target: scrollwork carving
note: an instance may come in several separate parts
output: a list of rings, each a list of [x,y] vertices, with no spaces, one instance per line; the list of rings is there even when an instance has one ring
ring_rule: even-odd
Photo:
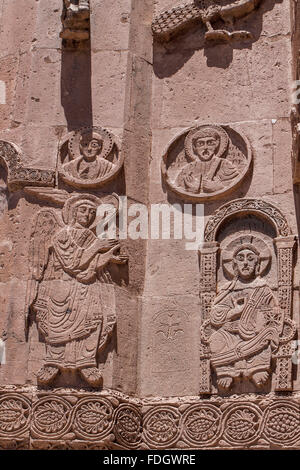
[[[272,404],[267,410],[264,417],[264,434],[268,440],[277,445],[288,444],[295,442],[300,438],[300,414],[299,405],[288,402],[276,403]]]
[[[57,439],[67,433],[71,426],[71,413],[72,407],[69,402],[61,397],[43,397],[34,405],[33,409],[32,428],[35,436],[41,438]]]
[[[182,425],[184,438],[190,445],[195,446],[204,447],[208,445],[212,445],[218,438],[221,430],[221,412],[217,407],[210,404],[197,404],[187,409],[183,416],[183,421]]]
[[[261,432],[262,420],[262,412],[257,405],[245,403],[243,404],[233,405],[226,410],[223,419],[223,438],[230,444],[242,446],[253,443],[258,440]]]
[[[175,443],[179,436],[179,430],[178,425],[180,416],[176,408],[168,406],[162,406],[152,409],[145,415],[143,423],[145,440],[149,443],[151,447],[160,448],[166,448],[170,447]]]
[[[288,398],[276,398],[270,395],[259,396],[250,395],[228,398],[211,398],[203,401],[196,397],[132,399],[121,393],[111,391],[90,393],[66,390],[38,393],[32,387],[30,393],[19,390],[16,386],[15,392],[5,391],[0,399],[0,449],[20,448],[43,449],[139,449],[150,448],[155,449],[178,448],[192,449],[199,448],[209,449],[248,448],[269,448],[300,449],[300,419],[299,396],[295,395]]]
[[[77,436],[86,439],[93,439],[99,440],[110,433],[113,426],[113,408],[111,403],[104,398],[87,398],[81,400],[76,406],[74,410],[73,428]]]
[[[118,409],[115,416],[114,433],[118,442],[126,447],[131,448],[136,448],[140,445],[142,436],[142,416],[138,408],[132,405],[126,404],[122,404]]]
[[[19,394],[7,394],[0,397],[0,437],[14,437],[19,436],[25,433],[28,428],[30,423],[30,418],[31,408],[30,401],[26,397]]]

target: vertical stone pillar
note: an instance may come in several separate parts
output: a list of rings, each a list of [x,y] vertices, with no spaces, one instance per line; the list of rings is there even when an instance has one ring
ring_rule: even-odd
[[[199,285],[200,295],[200,312],[202,327],[206,320],[208,320],[211,306],[216,295],[217,287],[217,257],[219,249],[219,242],[204,242],[199,251],[200,267],[200,281]],[[211,390],[211,379],[210,356],[210,352],[207,345],[202,341],[200,344],[200,394],[208,394]]]
[[[293,389],[292,376],[292,361],[291,359],[293,352],[291,340],[294,336],[294,327],[291,327],[291,321],[293,310],[292,300],[293,292],[293,259],[295,243],[295,237],[291,236],[287,237],[279,237],[274,240],[277,252],[278,291],[278,295],[279,305],[284,314],[285,324],[283,336],[287,336],[284,342],[279,346],[279,350],[276,354],[276,391],[288,391]],[[291,339],[289,341],[289,335]]]

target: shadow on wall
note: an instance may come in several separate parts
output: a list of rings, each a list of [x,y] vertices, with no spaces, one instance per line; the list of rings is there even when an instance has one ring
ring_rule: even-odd
[[[91,50],[90,39],[77,46],[72,47],[64,41],[62,47],[61,82],[61,102],[64,109],[66,121],[67,121],[68,131],[71,131],[81,127],[93,127],[92,97],[91,76]]]
[[[0,218],[2,217],[7,210],[8,206],[9,190],[8,192],[7,183],[7,171],[4,167],[0,165]]]
[[[233,60],[233,49],[251,49],[253,43],[257,41],[261,35],[263,23],[263,15],[268,11],[272,10],[276,3],[282,3],[282,0],[262,0],[260,6],[250,14],[234,23],[234,30],[245,30],[251,32],[252,38],[244,41],[233,41],[229,43],[206,45],[204,36],[206,31],[205,26],[200,22],[196,25],[194,25],[187,31],[178,35],[166,43],[154,42],[153,57],[154,74],[159,78],[166,78],[171,76],[181,69],[184,65],[193,55],[198,50],[204,49],[204,54],[207,59],[207,66],[226,69]],[[225,29],[227,28],[224,22],[220,21],[213,23],[213,29]]]

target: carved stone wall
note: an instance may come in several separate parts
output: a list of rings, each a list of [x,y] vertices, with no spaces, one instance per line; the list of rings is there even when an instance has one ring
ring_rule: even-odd
[[[134,395],[137,388],[137,368],[139,296],[142,290],[145,267],[145,241],[126,240],[106,248],[97,245],[95,214],[99,201],[110,202],[109,197],[127,197],[128,208],[135,201],[147,202],[148,178],[150,100],[140,111],[140,94],[146,95],[150,87],[146,80],[150,64],[144,60],[151,52],[147,42],[136,42],[136,34],[142,22],[152,15],[151,6],[135,7],[139,3],[126,0],[117,3],[55,0],[38,2],[29,0],[25,2],[1,2],[1,35],[7,60],[6,69],[3,61],[5,101],[1,115],[1,298],[2,302],[0,336],[5,343],[6,359],[0,367],[1,383],[10,384],[28,383],[61,386],[87,386],[93,375],[95,387],[109,386]],[[84,357],[95,363],[98,372],[86,374],[79,363]],[[83,233],[83,224],[78,222],[78,210],[85,218],[84,210],[92,216]],[[54,318],[62,314],[59,334]],[[50,338],[54,331],[65,338]],[[64,324],[63,315],[69,316],[69,326]],[[56,240],[61,246],[61,255],[56,249]],[[69,249],[65,243],[71,230]],[[61,373],[54,373],[62,362]],[[83,304],[86,312],[83,326]],[[86,250],[90,250],[90,257],[86,257]],[[73,349],[69,347],[73,336]]]
[[[294,197],[290,159],[292,144],[290,117],[290,91],[283,85],[285,72],[289,67],[285,59],[292,56],[291,42],[285,40],[283,31],[291,31],[288,5],[262,1],[250,14],[235,21],[231,29],[223,21],[210,22],[214,30],[250,31],[253,39],[210,42],[205,39],[206,28],[201,19],[187,13],[187,22],[180,8],[185,4],[162,0],[156,4],[155,18],[164,17],[175,26],[174,14],[183,26],[181,30],[170,34],[167,42],[165,37],[154,36],[153,115],[153,137],[150,191],[151,203],[179,204],[183,209],[184,204],[193,204],[194,210],[197,203],[204,203],[205,245],[198,248],[201,253],[185,250],[186,240],[149,240],[149,258],[144,295],[149,298],[145,303],[145,315],[142,329],[148,331],[154,316],[160,311],[159,304],[168,310],[170,303],[176,301],[178,310],[187,310],[190,314],[190,343],[193,350],[199,351],[199,355],[187,360],[189,370],[187,380],[174,373],[156,373],[152,363],[153,357],[147,349],[149,342],[143,331],[145,353],[142,347],[143,393],[156,395],[158,386],[163,395],[186,395],[185,386],[189,382],[190,394],[209,393],[223,396],[248,393],[272,393],[277,387],[274,371],[266,386],[258,390],[251,380],[243,380],[228,391],[217,390],[214,371],[209,362],[209,352],[201,341],[201,324],[210,317],[210,309],[223,285],[231,280],[223,270],[222,253],[229,243],[243,234],[252,234],[263,240],[269,247],[272,259],[267,272],[262,278],[270,287],[277,302],[285,309],[286,302],[290,305],[291,317],[299,329],[299,304],[298,293],[299,275],[297,234],[298,197]],[[222,165],[224,169],[229,158],[248,162],[242,171],[227,174],[228,180],[222,182]],[[278,265],[289,265],[293,262],[291,288],[281,287],[287,282],[278,278]],[[299,388],[298,367],[294,364],[290,371],[291,361],[286,361],[287,375],[292,378],[294,391]],[[212,156],[204,161],[201,148],[196,149],[197,131],[207,156],[211,150],[205,150],[205,143],[212,136]],[[230,141],[222,154],[219,148],[213,148],[222,132],[220,128],[226,131]],[[276,239],[291,236],[290,243],[294,247],[281,250]],[[274,47],[270,38],[274,33],[279,40]],[[276,21],[280,16],[283,30],[279,31]],[[195,11],[199,11],[197,2],[191,2]],[[272,358],[272,372],[277,368]],[[251,208],[252,204],[258,207],[255,213]],[[168,254],[161,260],[161,252]],[[276,64],[280,56],[276,70],[272,64]],[[264,73],[260,66],[264,61]],[[164,12],[173,10],[172,15]],[[189,143],[195,139],[194,146]]]
[[[0,0],[0,313],[0,448],[34,449],[245,449],[300,448],[300,378],[298,361],[300,264],[299,259],[299,105],[289,95],[293,80],[299,80],[299,6],[286,1],[260,0],[217,1],[209,0],[117,0]],[[134,220],[137,206],[148,211],[150,223],[153,208],[175,211],[171,219],[185,210],[190,215],[197,238],[195,246],[189,250],[190,235],[185,228],[182,236],[150,235],[125,238],[119,226],[113,239],[100,239],[99,227],[105,216],[96,214],[107,203],[112,204],[119,222],[124,211],[128,213],[127,226]]]

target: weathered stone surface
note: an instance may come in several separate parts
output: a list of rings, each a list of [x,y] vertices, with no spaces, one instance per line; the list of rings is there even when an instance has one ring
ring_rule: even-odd
[[[280,449],[300,449],[299,307],[299,177],[300,111],[290,91],[299,78],[300,6],[266,0],[223,2],[208,0],[177,0],[89,0],[0,0],[0,341],[0,449],[36,449]],[[115,218],[117,230],[103,239],[108,217]],[[185,211],[186,217],[176,226],[171,223]]]

